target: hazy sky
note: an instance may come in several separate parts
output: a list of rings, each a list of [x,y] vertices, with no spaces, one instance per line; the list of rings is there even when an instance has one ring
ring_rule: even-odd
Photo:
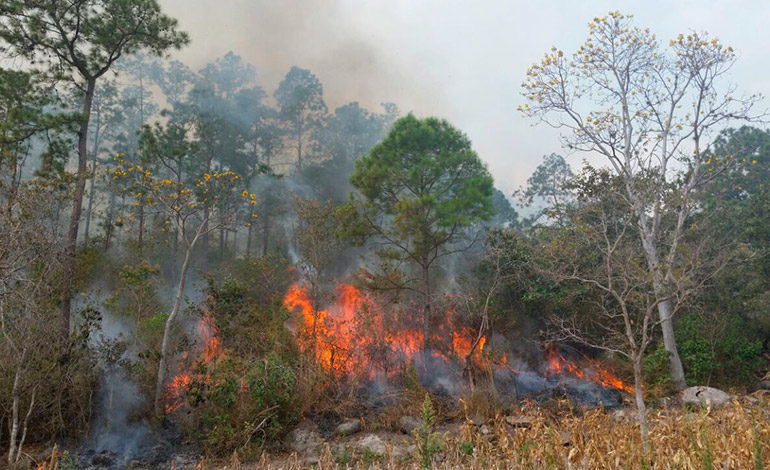
[[[769,33],[770,1],[676,1],[646,0],[642,1],[454,0],[159,0],[165,12],[179,19],[181,27],[191,34],[192,44],[174,56],[196,69],[231,50],[256,66],[260,83],[271,93],[292,64],[312,70],[321,80],[330,109],[355,99],[373,110],[384,101],[395,102],[404,114],[412,110],[418,116],[434,115],[446,118],[469,135],[480,157],[486,161],[499,187],[509,194],[525,181],[545,153],[561,152],[556,132],[521,117],[515,108],[523,102],[519,91],[526,69],[553,45],[571,54],[585,39],[590,18],[615,10],[634,14],[638,26],[649,27],[663,41],[689,30],[707,31],[735,49],[739,57],[731,77],[744,91],[770,94]],[[581,156],[572,154],[567,161],[579,167]]]

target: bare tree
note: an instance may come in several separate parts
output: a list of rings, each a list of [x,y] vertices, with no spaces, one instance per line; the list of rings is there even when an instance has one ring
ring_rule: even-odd
[[[553,47],[541,62],[528,69],[522,92],[528,102],[519,108],[524,114],[564,130],[563,142],[569,149],[599,155],[605,159],[622,182],[624,193],[636,217],[636,234],[643,249],[647,270],[653,282],[665,348],[670,353],[671,375],[676,386],[685,387],[685,374],[678,354],[671,318],[673,314],[672,292],[675,288],[682,263],[680,245],[688,221],[696,207],[696,192],[722,167],[734,161],[728,156],[711,156],[706,152],[708,139],[730,120],[749,120],[758,96],[737,97],[735,87],[723,82],[735,59],[733,49],[704,34],[692,33],[671,40],[667,51],[649,30],[633,26],[631,15],[611,12],[606,16],[594,19],[589,24],[588,40],[570,57]],[[637,184],[643,177],[646,184]]]
[[[48,281],[60,269],[56,256],[59,236],[57,223],[52,215],[54,205],[51,195],[43,185],[34,182],[19,184],[12,196],[3,199],[0,214],[0,354],[4,359],[1,369],[9,369],[2,376],[12,380],[9,427],[10,431],[8,461],[11,465],[17,463],[21,457],[30,418],[36,409],[38,388],[45,382],[51,358],[55,357],[58,343],[40,331],[46,331],[57,315],[55,307],[47,301],[53,296],[53,289]],[[5,190],[6,184],[0,181],[0,192]]]
[[[646,351],[653,339],[653,329],[665,320],[654,315],[662,302],[670,303],[672,316],[686,306],[696,292],[725,266],[729,258],[729,249],[718,256],[713,252],[709,238],[701,233],[687,233],[681,242],[678,254],[680,260],[677,277],[662,297],[655,285],[655,273],[650,273],[643,248],[637,242],[639,224],[632,202],[628,200],[624,179],[606,171],[587,167],[576,179],[578,202],[565,207],[561,216],[566,224],[561,228],[552,227],[542,228],[541,236],[547,241],[546,250],[539,250],[539,269],[550,278],[560,283],[577,283],[591,289],[592,295],[589,299],[591,314],[567,317],[552,317],[555,328],[554,340],[575,342],[625,357],[633,365],[635,399],[646,460],[651,457],[643,389],[642,367]]]

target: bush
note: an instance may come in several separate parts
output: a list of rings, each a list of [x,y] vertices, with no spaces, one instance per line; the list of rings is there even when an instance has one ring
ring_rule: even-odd
[[[184,421],[184,429],[198,441],[209,455],[220,456],[231,454],[235,450],[244,455],[248,455],[266,441],[280,437],[298,418],[294,404],[296,400],[295,387],[296,379],[293,367],[278,356],[270,356],[254,363],[235,358],[225,358],[213,364],[201,364],[187,390],[187,411]]]

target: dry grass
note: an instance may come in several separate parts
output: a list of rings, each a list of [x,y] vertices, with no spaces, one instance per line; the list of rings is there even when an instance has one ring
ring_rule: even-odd
[[[641,441],[633,410],[611,413],[596,410],[580,413],[561,408],[557,411],[534,407],[526,407],[519,412],[528,420],[529,427],[511,428],[501,414],[489,423],[490,433],[482,436],[480,428],[467,421],[455,432],[446,435],[443,449],[433,469],[636,469],[649,468],[642,463]],[[764,462],[770,461],[770,401],[765,397],[750,397],[717,409],[686,410],[682,409],[663,409],[651,411],[649,415],[651,441],[653,449],[653,469],[701,469],[764,469]],[[400,469],[418,469],[415,459],[406,460],[387,455],[373,462],[370,458],[356,458],[342,465],[327,444],[314,467],[303,465],[302,460],[293,455],[279,461],[266,457],[244,468],[297,470],[306,468],[329,469],[345,468]]]

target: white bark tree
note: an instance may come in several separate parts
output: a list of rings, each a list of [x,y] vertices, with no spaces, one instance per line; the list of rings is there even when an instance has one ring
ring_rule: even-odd
[[[623,182],[625,195],[636,217],[638,238],[644,252],[646,265],[659,302],[657,308],[665,347],[670,355],[671,377],[678,388],[685,387],[685,375],[677,350],[672,321],[673,307],[670,297],[681,265],[680,243],[689,219],[696,207],[695,193],[722,168],[734,161],[730,156],[712,157],[706,151],[709,138],[730,120],[748,120],[759,96],[737,97],[735,87],[725,82],[727,74],[735,60],[734,50],[703,34],[679,35],[664,47],[649,30],[634,26],[631,16],[612,11],[606,16],[592,19],[586,42],[570,57],[554,47],[540,63],[529,68],[522,88],[527,102],[519,108],[526,116],[538,118],[550,125],[564,130],[563,143],[571,150],[602,156]]]
[[[150,171],[140,165],[130,165],[118,158],[114,178],[126,183],[126,187],[136,192],[137,204],[145,204],[147,216],[157,215],[174,227],[176,235],[184,248],[184,258],[178,273],[175,295],[170,313],[165,322],[158,371],[154,401],[156,415],[162,416],[164,412],[163,400],[169,366],[168,363],[171,343],[172,329],[181,310],[191,259],[199,241],[207,234],[221,229],[235,227],[242,215],[239,205],[243,203],[256,205],[255,195],[245,190],[240,191],[237,187],[243,182],[240,176],[231,171],[206,173],[190,187],[179,181],[154,177]],[[250,216],[255,218],[255,212],[249,211]]]
[[[539,251],[539,267],[545,275],[558,282],[580,284],[591,289],[589,314],[552,318],[555,340],[576,342],[626,358],[632,364],[634,377],[634,397],[638,415],[645,459],[649,462],[651,452],[643,389],[643,363],[646,352],[653,339],[653,329],[664,323],[664,318],[655,315],[662,303],[669,302],[671,316],[688,305],[695,293],[723,269],[730,258],[730,250],[714,250],[710,238],[691,228],[683,239],[678,272],[675,280],[662,295],[653,281],[656,274],[648,269],[646,252],[638,242],[639,222],[631,201],[627,198],[625,179],[602,170],[587,167],[576,179],[578,201],[563,207],[560,216],[565,223],[563,227],[545,227],[540,234],[546,245]]]

